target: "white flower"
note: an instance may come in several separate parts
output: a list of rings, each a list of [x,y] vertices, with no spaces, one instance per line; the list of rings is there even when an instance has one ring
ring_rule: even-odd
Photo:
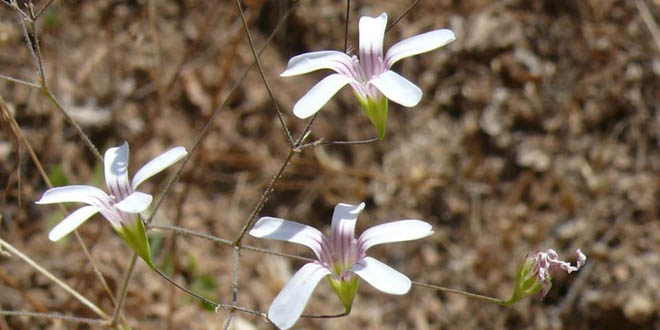
[[[354,232],[358,213],[364,208],[364,203],[357,205],[339,204],[334,208],[330,235],[326,237],[317,229],[299,223],[272,217],[261,217],[249,234],[255,237],[287,241],[307,246],[314,252],[318,260],[304,265],[285,286],[274,300],[268,311],[268,316],[273,323],[281,329],[288,329],[299,319],[313,291],[322,278],[326,277],[344,305],[346,312],[350,312],[353,300],[357,292],[358,276],[380,291],[391,294],[400,295],[407,293],[411,286],[410,280],[404,275],[381,262],[366,255],[366,251],[373,246],[384,243],[405,241],[423,238],[433,233],[431,225],[420,220],[402,220],[379,225],[366,230],[356,240]]]
[[[53,241],[57,241],[74,230],[96,213],[101,213],[132,248],[142,256],[149,263],[151,258],[144,254],[148,252],[148,242],[145,242],[146,234],[143,235],[144,229],[139,213],[147,209],[152,201],[152,196],[135,190],[143,182],[186,156],[188,152],[182,147],[176,147],[158,156],[146,164],[136,173],[131,182],[129,182],[128,173],[129,145],[125,142],[122,146],[110,148],[106,152],[104,158],[104,175],[109,194],[93,186],[75,185],[54,188],[47,190],[36,204],[47,204],[71,202],[77,202],[89,204],[71,213],[51,230],[48,237]]]
[[[421,99],[422,92],[416,85],[390,69],[395,63],[404,58],[433,50],[443,46],[454,40],[456,35],[450,30],[444,29],[431,31],[406,39],[394,44],[383,57],[383,41],[388,16],[384,13],[375,18],[364,16],[359,19],[359,58],[337,51],[319,51],[302,54],[291,58],[286,69],[280,76],[284,77],[302,74],[322,69],[330,69],[336,72],[325,78],[318,83],[294,105],[293,113],[300,118],[306,118],[318,112],[323,105],[345,85],[350,84],[362,106],[382,137],[387,113],[387,99],[407,107],[416,106]]]

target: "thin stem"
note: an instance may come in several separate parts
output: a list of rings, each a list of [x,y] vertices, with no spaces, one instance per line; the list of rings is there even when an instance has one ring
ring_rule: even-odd
[[[233,320],[235,313],[230,313],[230,314],[227,319],[223,328],[223,330],[229,330]]]
[[[45,313],[32,312],[24,311],[12,311],[0,310],[0,315],[7,316],[25,317],[38,318],[50,319],[55,320],[59,320],[76,323],[82,323],[94,325],[103,325],[107,323],[103,320],[71,316],[63,315],[59,314]]]
[[[266,77],[263,67],[256,50],[252,36],[249,30],[249,27],[246,20],[240,0],[235,0],[239,15],[243,24],[252,54],[256,62],[258,69],[270,98],[279,120],[286,135],[289,145],[293,147],[293,138],[289,129],[285,122],[284,117],[276,101],[268,80]],[[287,18],[283,18],[282,21],[283,21]]]
[[[45,83],[45,77],[43,80],[42,91],[50,100],[56,107],[60,113],[64,116],[67,121],[72,125],[83,142],[99,161],[103,162],[103,158],[99,151],[82,129],[65,110],[54,95],[49,88]]]
[[[381,139],[378,138],[373,138],[371,139],[355,141],[329,141],[325,142],[321,139],[313,142],[301,145],[296,148],[296,151],[300,151],[322,145],[359,145],[372,143],[377,142]]]
[[[6,249],[12,254],[18,256],[22,260],[45,276],[70,294],[100,317],[104,319],[109,319],[109,316],[105,313],[97,306],[82,295],[41,266],[7,242],[0,238],[0,245]]]
[[[277,172],[264,191],[260,199],[255,206],[251,212],[248,217],[248,221],[244,224],[237,238],[234,242],[234,246],[239,246],[244,236],[252,225],[256,218],[263,208],[274,190],[274,186],[281,177],[289,163],[294,153],[294,149],[291,149]]]
[[[639,12],[651,35],[655,43],[660,51],[660,31],[657,24],[652,16],[648,7],[645,1],[641,0],[636,0],[635,3]]]
[[[461,295],[469,298],[482,301],[496,304],[504,306],[510,305],[504,300],[487,296],[482,295],[448,288],[440,286],[418,282],[412,281],[412,285],[421,287],[428,288],[443,292]]]
[[[348,53],[348,41],[350,14],[350,0],[347,0],[346,6],[345,19],[345,32],[344,49],[344,53]]]
[[[339,314],[327,315],[320,315],[306,314],[302,314],[301,317],[309,318],[326,319],[337,318],[346,316],[350,314],[350,311],[346,311],[344,312]]]
[[[416,0],[400,15],[386,28],[386,32],[388,32],[390,30],[404,17],[418,4],[419,0]]]
[[[38,19],[43,13],[54,1],[55,0],[50,0],[36,13],[35,18],[36,19]]]
[[[200,238],[208,240],[217,243],[228,246],[232,246],[233,242],[230,240],[220,238],[210,235],[193,231],[189,229],[168,225],[163,225],[153,224],[149,226],[150,229],[171,231],[181,235],[191,236]],[[248,245],[242,245],[240,249],[261,253],[282,257],[294,259],[307,262],[311,262],[315,260],[314,259],[278,252],[274,252],[269,250],[256,247]]]
[[[25,148],[33,163],[41,177],[49,188],[53,188],[51,181],[45,171],[41,162],[34,151],[29,141],[26,139],[14,117],[7,107],[4,99],[0,96],[0,107],[1,115],[9,125],[13,133]],[[115,303],[107,283],[102,275],[98,266],[91,256],[89,251],[77,230],[73,231],[80,245],[91,264],[93,269],[113,303]],[[68,212],[64,206],[59,206],[66,212]]]
[[[53,94],[48,86],[41,54],[39,45],[38,30],[35,21],[36,18],[32,10],[32,6],[30,6],[30,16],[19,15],[19,21],[28,46],[34,59],[37,70],[40,87],[42,91],[56,107],[69,123],[73,126],[77,133],[84,143],[101,162],[103,158],[89,138],[82,129],[64,109]],[[26,21],[28,22],[30,28],[26,25]]]
[[[112,293],[95,260],[93,259],[89,250],[85,244],[82,238],[77,230],[74,230],[74,234],[84,253],[87,258],[90,262],[93,270],[95,274],[96,274],[108,296],[110,299],[113,306],[116,306],[116,301]]]
[[[299,148],[300,146],[303,142],[311,133],[311,128],[315,120],[318,116],[318,112],[314,114],[306,125],[299,137],[295,142],[294,145],[294,149]]]
[[[232,271],[232,305],[236,306],[238,298],[238,271],[240,256],[239,254],[240,250],[240,246],[234,246],[232,249],[232,256],[233,260]],[[235,310],[230,310],[230,314],[225,323],[224,330],[228,330],[233,320],[235,314]]]
[[[180,290],[193,297],[203,302],[204,303],[214,307],[216,309],[227,309],[231,310],[233,306],[226,304],[221,304],[204,297],[203,297],[196,293],[182,286],[176,282],[158,268],[154,268],[154,271],[162,278]]]
[[[42,87],[38,84],[22,80],[8,76],[0,74],[0,79],[2,79],[16,83],[24,85],[35,88],[40,88]]]
[[[235,306],[237,304],[238,294],[238,271],[240,255],[239,256],[240,248],[241,247],[235,246],[234,246],[232,250],[233,263],[232,280],[232,302]]]
[[[210,118],[196,137],[191,148],[188,156],[183,159],[174,176],[168,181],[166,186],[161,195],[162,197],[157,200],[152,213],[146,221],[148,225],[152,220],[160,206],[164,200],[164,197],[174,184],[179,178],[185,166],[191,158],[191,156],[199,147],[202,141],[206,136],[212,124],[219,114],[222,109],[224,109],[233,97],[237,90],[252,68],[256,64],[256,60],[253,60],[247,67],[228,93],[224,100],[214,111]],[[278,24],[265,42],[263,46],[259,49],[258,54],[261,55],[267,46],[272,40],[279,30],[284,26],[283,22],[288,18],[295,6],[293,6],[284,16],[282,20]]]
[[[130,282],[136,264],[137,258],[137,253],[134,252],[128,269],[125,273],[122,282],[120,289],[118,292],[116,300],[117,302],[116,306],[114,310],[111,322],[111,326],[114,327],[116,326],[119,316],[123,307],[123,304],[126,298],[128,290],[128,286]]]

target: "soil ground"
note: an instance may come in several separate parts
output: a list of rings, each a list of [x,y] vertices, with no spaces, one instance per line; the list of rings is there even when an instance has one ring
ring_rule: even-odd
[[[391,103],[386,139],[366,145],[322,145],[295,155],[261,214],[295,220],[327,230],[335,203],[367,202],[358,222],[358,232],[376,224],[407,218],[423,219],[433,224],[435,234],[425,240],[380,246],[369,253],[418,281],[502,298],[510,296],[517,267],[527,252],[554,247],[562,258],[574,262],[577,247],[588,255],[588,263],[579,273],[556,275],[551,292],[543,301],[530,299],[507,308],[415,286],[403,297],[384,295],[363,282],[350,316],[332,320],[302,319],[297,328],[329,329],[660,329],[660,226],[658,201],[660,190],[660,35],[654,23],[660,16],[660,2],[647,0],[501,0],[422,0],[386,34],[386,47],[403,38],[438,28],[452,28],[458,39],[444,48],[401,61],[395,69],[425,91],[421,103],[411,110]],[[328,72],[285,78],[279,77],[290,57],[308,51],[344,48],[345,1],[301,0],[261,57],[264,72],[273,90],[273,103],[255,67],[216,118],[212,118],[253,58],[234,1],[54,1],[37,21],[44,71],[53,94],[101,151],[127,140],[131,147],[131,173],[156,155],[177,144],[190,148],[206,123],[212,126],[154,218],[155,224],[170,224],[233,240],[287,154],[288,146],[274,107],[276,103],[295,137],[308,123],[291,115],[292,104]],[[48,230],[66,215],[56,207],[33,204],[48,187],[4,116],[0,145],[0,178],[3,190],[0,236],[110,314],[114,305],[73,234],[56,244],[47,240]],[[48,98],[37,89],[0,78],[0,94],[55,185],[103,183],[100,164]],[[122,317],[133,329],[222,329],[229,313],[211,311],[175,289],[138,261]],[[156,263],[183,285],[222,302],[231,302],[232,250],[225,246],[165,231],[151,231]],[[13,254],[0,257],[0,310],[46,312],[94,318],[93,312]],[[301,261],[242,250],[239,268],[239,306],[263,312]],[[358,141],[377,136],[347,87],[326,105],[313,125],[309,141]],[[100,216],[78,228],[113,296],[133,254]],[[0,4],[0,74],[37,83],[36,67],[11,7]],[[294,3],[274,0],[249,0],[244,5],[254,43],[261,46]],[[357,50],[357,17],[387,12],[391,21],[407,10],[410,1],[351,1],[348,46]],[[94,329],[98,326],[22,316],[0,316],[0,329]],[[327,283],[321,283],[306,310],[309,314],[335,314],[342,309]],[[247,237],[246,244],[310,257],[309,251],[281,242],[266,242]],[[232,325],[233,329],[271,329],[261,318],[238,313]],[[160,174],[142,188],[159,196],[168,178]]]

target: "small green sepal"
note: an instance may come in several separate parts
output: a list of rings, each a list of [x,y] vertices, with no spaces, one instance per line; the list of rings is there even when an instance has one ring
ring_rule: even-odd
[[[139,216],[136,216],[136,221],[132,224],[126,224],[120,227],[116,227],[115,230],[124,241],[153,269],[155,269],[151,256],[150,246],[145,227],[143,222]]]
[[[329,283],[337,295],[344,306],[346,314],[350,313],[353,301],[356,295],[358,290],[359,279],[356,275],[350,281],[343,281],[334,279],[332,276],[328,276]]]
[[[385,135],[386,125],[388,110],[388,99],[383,96],[379,96],[379,98],[375,100],[370,98],[364,99],[357,97],[363,109],[366,113],[368,117],[377,130],[379,139],[383,140]]]
[[[514,291],[511,297],[504,304],[508,306],[512,305],[523,299],[527,298],[534,295],[538,295],[541,292],[543,284],[537,277],[537,272],[534,268],[535,261],[531,258],[525,258],[518,268],[514,286]]]

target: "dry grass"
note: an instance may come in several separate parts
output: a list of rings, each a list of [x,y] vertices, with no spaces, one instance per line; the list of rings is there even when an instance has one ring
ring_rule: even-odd
[[[660,190],[660,63],[653,22],[660,14],[658,4],[642,0],[535,1],[423,0],[386,35],[386,44],[427,30],[446,27],[456,31],[457,41],[441,50],[402,61],[397,68],[425,91],[421,105],[409,111],[392,104],[385,141],[360,146],[322,146],[296,155],[261,214],[293,219],[323,228],[328,225],[335,202],[367,202],[358,229],[396,219],[417,218],[432,222],[436,234],[424,241],[379,247],[372,253],[418,281],[505,298],[510,293],[517,262],[529,251],[552,247],[568,259],[579,246],[590,256],[588,266],[574,276],[558,276],[548,297],[542,302],[529,300],[508,309],[415,287],[406,297],[385,296],[363,283],[351,316],[333,320],[300,320],[298,327],[328,329],[660,329],[660,223],[657,204]],[[174,144],[189,147],[253,58],[233,2],[173,1],[55,1],[38,21],[44,69],[53,94],[101,151],[126,139],[131,145],[131,171]],[[253,69],[220,113],[153,221],[176,225],[228,239],[234,238],[289,150],[260,75]],[[57,208],[33,205],[47,186],[9,126],[4,124],[0,144],[0,175],[3,185],[1,236],[110,314],[113,304],[74,237],[58,245],[47,241],[47,230],[64,215]],[[291,115],[292,104],[324,74],[279,79],[288,57],[308,50],[343,49],[344,1],[303,1],[262,56],[262,64],[290,128],[296,136],[306,124]],[[0,94],[49,174],[60,171],[69,183],[83,184],[98,181],[98,162],[55,108],[37,89],[0,78]],[[138,263],[122,316],[135,329],[222,329],[229,313],[208,311]],[[156,264],[174,271],[175,280],[222,302],[231,302],[232,250],[205,240],[163,233]],[[0,310],[57,313],[92,318],[97,316],[17,257],[0,256]],[[239,305],[263,312],[300,262],[243,250],[239,272]],[[357,140],[375,137],[375,132],[347,89],[326,106],[312,128],[312,139]],[[86,223],[79,231],[113,293],[119,288],[132,254],[101,218]],[[0,5],[0,73],[37,84],[34,65],[12,10]],[[244,3],[254,41],[260,46],[291,4],[285,1],[251,1]],[[388,12],[391,18],[407,9],[408,2],[362,1],[352,4],[349,44],[357,47],[357,16]],[[0,316],[0,329],[89,329],[101,326],[20,316]],[[306,312],[332,314],[342,310],[328,285],[321,284]],[[272,328],[257,317],[238,313],[233,322],[234,329]],[[308,256],[305,249],[247,238],[245,243]],[[159,192],[166,181],[162,175],[144,189]]]

